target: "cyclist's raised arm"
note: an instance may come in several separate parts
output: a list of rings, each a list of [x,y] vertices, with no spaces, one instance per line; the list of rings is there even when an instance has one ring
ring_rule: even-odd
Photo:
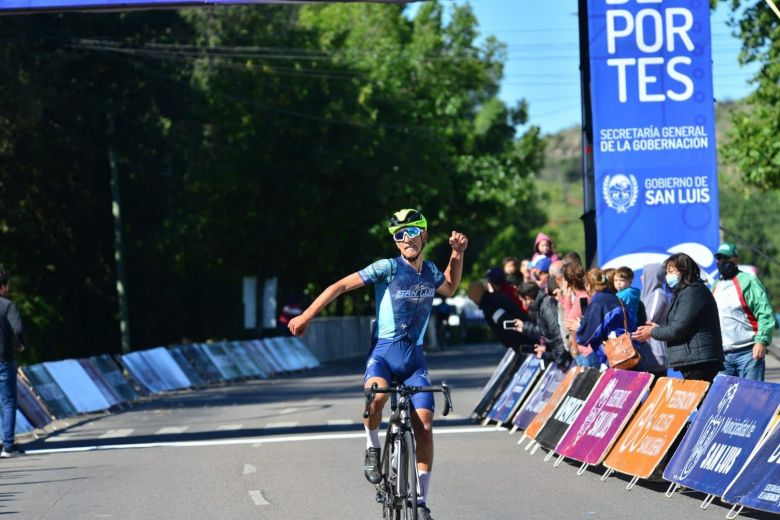
[[[343,293],[363,287],[365,283],[358,273],[353,273],[332,284],[323,291],[301,315],[294,318],[290,321],[288,327],[293,335],[300,336],[304,334],[310,320],[316,316],[322,309]]]
[[[463,261],[464,253],[468,245],[468,239],[465,234],[453,231],[449,240],[452,250],[451,256],[447,267],[444,273],[444,282],[437,288],[437,292],[446,297],[454,296],[459,286],[462,275]]]

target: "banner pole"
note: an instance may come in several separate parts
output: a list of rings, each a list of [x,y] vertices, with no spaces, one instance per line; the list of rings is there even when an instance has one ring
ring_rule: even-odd
[[[580,57],[581,116],[582,120],[582,136],[581,147],[582,151],[583,189],[583,214],[581,218],[584,227],[585,245],[584,266],[591,267],[596,266],[597,238],[595,221],[596,217],[595,198],[595,176],[594,171],[593,148],[592,109],[590,91],[591,74],[589,50],[588,15],[588,0],[578,0],[579,45]]]

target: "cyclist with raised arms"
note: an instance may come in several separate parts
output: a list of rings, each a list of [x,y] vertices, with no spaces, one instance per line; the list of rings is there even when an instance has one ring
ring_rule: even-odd
[[[348,275],[325,289],[300,316],[293,318],[289,324],[290,331],[297,336],[303,335],[309,322],[326,306],[343,293],[357,289],[369,283],[375,284],[377,320],[372,349],[367,360],[363,386],[367,389],[375,383],[380,387],[388,387],[394,378],[410,386],[431,386],[423,352],[422,344],[435,293],[448,297],[454,295],[461,281],[464,253],[468,243],[467,237],[460,232],[452,231],[449,241],[452,251],[448,266],[443,273],[430,261],[423,261],[422,253],[428,239],[427,219],[416,209],[403,209],[392,215],[388,228],[400,253],[400,257],[380,260],[355,273]],[[411,398],[414,408],[412,422],[417,448],[416,454],[420,487],[418,510],[420,520],[431,520],[427,499],[434,452],[432,431],[434,400],[431,393],[418,393]],[[365,477],[374,484],[381,480],[379,431],[383,409],[389,394],[377,394],[370,408],[370,415],[364,422],[367,438],[364,468]]]

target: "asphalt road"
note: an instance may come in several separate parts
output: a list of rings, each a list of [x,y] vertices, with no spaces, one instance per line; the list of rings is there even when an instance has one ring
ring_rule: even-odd
[[[282,378],[157,396],[126,409],[60,424],[55,432],[26,444],[29,455],[0,462],[0,514],[23,519],[242,519],[343,520],[381,518],[380,507],[375,503],[373,488],[362,476],[362,460],[365,443],[360,415],[362,408],[360,387],[362,364],[355,362]],[[531,456],[516,444],[520,436],[475,425],[467,420],[485,382],[504,352],[497,344],[453,348],[427,356],[434,384],[444,379],[452,386],[455,416],[436,419],[436,459],[429,502],[435,519],[602,519],[723,519],[728,509],[716,501],[706,511],[698,508],[704,496],[698,493],[679,493],[669,500],[663,496],[667,484],[641,482],[631,491],[624,490],[629,478],[613,477],[601,483],[601,468],[576,476],[577,466],[565,462],[558,467],[543,461],[543,452]],[[749,511],[741,518],[773,518],[777,517]]]

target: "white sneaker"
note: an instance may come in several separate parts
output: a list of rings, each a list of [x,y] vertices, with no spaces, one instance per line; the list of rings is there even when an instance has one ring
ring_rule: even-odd
[[[24,450],[13,445],[10,449],[3,448],[0,452],[0,458],[13,458],[17,456],[25,454]]]

